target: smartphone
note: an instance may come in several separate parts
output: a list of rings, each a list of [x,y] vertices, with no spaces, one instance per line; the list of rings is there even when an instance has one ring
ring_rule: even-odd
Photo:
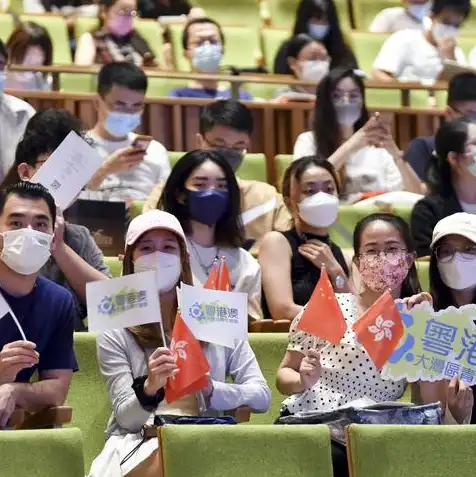
[[[138,135],[134,140],[132,144],[132,147],[146,151],[149,146],[150,142],[153,141],[153,137],[145,135]]]

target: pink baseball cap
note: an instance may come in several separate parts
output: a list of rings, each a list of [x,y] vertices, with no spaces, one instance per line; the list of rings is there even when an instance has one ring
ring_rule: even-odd
[[[126,248],[132,245],[145,233],[154,229],[161,229],[168,230],[174,233],[186,244],[185,235],[182,226],[176,217],[169,213],[159,210],[151,210],[134,218],[129,225],[126,235]]]

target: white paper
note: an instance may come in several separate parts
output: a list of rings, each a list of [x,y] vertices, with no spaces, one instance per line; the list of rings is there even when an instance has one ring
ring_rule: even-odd
[[[180,298],[182,317],[195,337],[199,340],[233,348],[235,340],[247,340],[248,332],[248,315],[247,306],[248,302],[246,293],[231,292],[205,289],[201,287],[195,287],[182,283]]]
[[[10,306],[9,306],[4,297],[0,292],[0,319],[10,316],[11,318],[14,322],[16,326],[22,337],[22,339],[26,341],[27,339],[25,335],[24,331],[22,327]]]
[[[62,210],[66,210],[73,201],[102,165],[104,160],[100,157],[95,149],[73,131],[71,131],[61,144],[51,155],[41,168],[37,171],[31,180],[31,182],[39,183],[46,187],[54,198],[56,203]]]
[[[86,283],[88,318],[88,327],[90,331],[103,331],[152,323],[159,323],[161,319],[160,303],[157,288],[155,271],[150,271],[123,276],[117,278]]]

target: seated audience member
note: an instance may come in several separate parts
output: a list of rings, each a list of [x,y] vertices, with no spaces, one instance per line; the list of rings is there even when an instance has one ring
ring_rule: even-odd
[[[223,153],[224,157],[236,174],[250,146],[253,129],[253,119],[251,113],[247,107],[241,103],[230,100],[220,100],[203,107],[199,119],[199,132],[196,138],[196,149],[211,150],[216,150]],[[237,177],[241,200],[241,218],[245,228],[245,243],[244,248],[251,249],[253,256],[257,254],[260,239],[268,232],[274,230],[286,231],[291,223],[291,218],[281,196],[277,191],[275,187],[263,182],[251,180],[242,180]],[[158,184],[145,203],[143,211],[155,209],[162,193],[164,184]]]
[[[216,74],[220,72],[220,65],[224,53],[225,43],[225,38],[220,25],[215,21],[205,17],[191,19],[184,27],[182,35],[182,44],[185,58],[189,61],[193,72],[202,73]],[[203,80],[194,80],[188,86],[174,89],[169,93],[169,97],[199,98],[206,99],[227,99],[231,97],[231,89],[221,89],[217,81]],[[240,89],[239,94],[239,100],[253,100],[252,96],[244,90]]]
[[[297,79],[305,81],[311,81],[317,84],[329,71],[329,59],[327,51],[323,44],[315,40],[307,34],[300,34],[290,39],[287,45],[287,59],[289,70],[289,74],[291,74]],[[294,93],[298,94],[302,93],[311,95],[315,98],[315,86],[308,87],[300,86],[292,86],[278,93],[280,95]]]
[[[188,0],[138,0],[138,13],[141,18],[157,19],[161,17],[175,16],[187,16],[190,18],[205,16],[205,12],[200,7],[193,7]]]
[[[155,140],[151,141],[146,149],[134,142],[138,136],[132,132],[140,126],[148,82],[146,74],[133,64],[123,62],[104,65],[98,76],[97,102],[98,122],[88,134],[96,144],[97,151],[105,160],[103,165],[88,186],[88,190],[81,197],[98,200],[115,200],[122,201],[146,199],[156,184],[166,180],[170,171],[170,166],[167,152],[163,146]]]
[[[448,89],[447,105],[445,109],[445,120],[451,120],[461,117],[470,122],[476,122],[476,74],[472,73],[463,73],[452,78],[449,84]],[[430,163],[434,158],[435,142],[435,136],[429,136],[425,137],[417,137],[411,141],[404,155],[404,160],[410,164],[418,176],[423,182],[426,178],[426,174]]]
[[[79,65],[105,64],[126,61],[140,67],[158,67],[158,62],[146,40],[133,28],[133,20],[137,13],[137,5],[136,0],[101,0],[100,27],[91,33],[84,33],[78,40],[75,56],[75,63]]]
[[[14,162],[16,147],[22,136],[29,119],[35,114],[34,108],[24,101],[13,96],[4,93],[5,81],[4,72],[8,59],[8,53],[4,44],[0,39],[0,145],[0,179],[1,181]]]
[[[156,414],[199,416],[217,416],[241,406],[247,406],[256,412],[266,412],[270,405],[270,392],[248,341],[236,341],[233,349],[209,343],[202,343],[203,350],[211,366],[208,386],[200,392],[188,395],[170,404],[165,399],[164,389],[168,380],[177,374],[174,358],[169,348],[171,334],[177,312],[176,286],[181,282],[193,284],[185,234],[178,220],[172,215],[155,209],[133,219],[127,233],[123,275],[152,270],[157,272],[163,326],[167,343],[163,343],[158,324],[151,324],[100,333],[98,337],[98,354],[101,373],[105,378],[113,410],[106,432],[107,438],[105,448],[92,464],[89,477],[128,475],[131,470],[154,469],[154,459],[148,456],[155,456],[156,473],[158,468],[158,438],[149,439],[133,451],[142,440],[141,430],[144,425],[153,423]],[[152,472],[133,475],[160,475]],[[233,384],[225,381],[230,375],[233,379]],[[131,459],[125,459],[131,451]]]
[[[403,190],[419,193],[421,189],[421,184],[413,170],[402,158],[403,154],[398,148],[390,132],[390,125],[377,115],[370,117],[365,104],[365,87],[361,76],[351,69],[334,69],[319,84],[316,91],[316,101],[314,125],[315,130],[303,133],[298,137],[294,147],[293,156],[295,160],[304,156],[317,155],[329,161],[343,178],[343,194],[348,195],[365,192],[385,192]]]
[[[389,81],[395,78],[402,81],[423,80],[436,80],[443,68],[443,60],[452,60],[464,65],[466,61],[464,53],[457,45],[456,37],[459,29],[468,16],[471,10],[470,0],[434,0],[431,10],[429,25],[424,29],[409,29],[396,32],[387,39],[383,45],[374,62],[372,75],[375,80]]]
[[[255,259],[241,247],[244,242],[244,231],[240,214],[240,191],[233,171],[223,155],[215,151],[196,150],[188,153],[179,160],[172,170],[159,201],[158,208],[176,216],[184,228],[190,253],[190,261],[195,284],[205,284],[216,257],[225,257],[230,274],[231,285],[234,291],[248,293],[248,314],[251,320],[261,319],[261,280],[260,267]]]
[[[333,345],[296,328],[303,314],[298,315],[291,325],[288,348],[277,372],[277,389],[287,396],[281,409],[281,416],[310,411],[330,411],[335,410],[353,401],[366,397],[376,402],[395,401],[403,395],[407,382],[383,380],[378,370],[365,350],[357,340],[351,326],[386,290],[390,290],[394,299],[412,299],[408,306],[432,299],[427,293],[421,293],[415,263],[415,255],[409,228],[402,218],[388,214],[372,214],[361,220],[354,229],[354,263],[360,273],[362,283],[358,295],[337,293],[336,296],[348,327],[341,344]],[[333,442],[333,458],[334,476],[348,476],[345,449]],[[447,404],[453,416],[460,399],[448,394]],[[425,393],[425,403],[438,402],[439,394],[434,386],[432,396],[430,392]],[[324,314],[315,319],[327,319]]]
[[[326,49],[329,56],[331,68],[342,67],[357,68],[357,61],[351,49],[346,42],[339,23],[339,18],[336,9],[335,4],[333,0],[301,0],[298,6],[292,35],[291,39],[284,42],[279,49],[275,59],[273,70],[275,74],[291,74],[288,59],[289,55],[288,51],[288,43],[295,37],[301,34],[307,34],[316,41],[320,42]]]
[[[53,49],[51,39],[46,29],[38,24],[31,22],[26,22],[17,26],[10,36],[6,45],[8,50],[8,66],[14,65],[31,66],[51,66],[53,59]],[[29,71],[21,72],[7,71],[6,76],[5,87],[14,89],[47,91],[52,89],[52,77],[46,74]]]
[[[75,323],[75,330],[84,330],[83,319],[87,317],[86,302],[86,284],[91,281],[95,281],[110,277],[109,269],[105,263],[103,254],[97,245],[91,233],[86,227],[65,222],[60,211],[56,220],[55,244],[50,258],[40,270],[41,275],[65,287],[72,292],[78,306],[78,315],[79,321]],[[2,187],[8,186],[21,180],[29,181],[72,130],[79,135],[83,135],[84,131],[81,121],[66,110],[49,109],[38,113],[32,117],[26,128],[24,137],[20,142],[17,149],[15,162],[3,182]]]
[[[385,8],[376,15],[369,28],[369,32],[380,33],[393,33],[401,30],[412,29],[416,29],[420,30],[424,28],[425,20],[430,13],[432,2],[431,0],[402,0],[403,6],[399,7],[393,7]]]
[[[320,277],[321,267],[325,265],[327,272],[337,291],[342,292],[347,291],[348,268],[341,249],[329,240],[329,228],[337,218],[339,189],[337,176],[330,162],[320,160],[314,156],[308,156],[293,162],[286,171],[283,180],[283,195],[293,218],[292,228],[285,232],[269,232],[263,240],[259,255],[259,262],[262,270],[263,296],[263,312],[265,318],[293,320],[309,300]]]
[[[415,242],[417,257],[424,257],[430,255],[430,247],[433,231],[437,223],[444,218],[458,212],[464,212],[476,214],[476,161],[474,153],[476,146],[476,124],[457,119],[443,124],[437,132],[435,138],[435,147],[436,157],[430,164],[427,176],[427,183],[430,193],[414,206],[411,217],[411,225],[413,238]]]
[[[76,319],[76,307],[69,291],[49,280],[38,275],[39,271],[50,257],[51,249],[55,247],[53,241],[56,212],[54,199],[42,185],[25,182],[20,182],[0,191],[0,230],[3,236],[0,260],[0,292],[17,318],[28,341],[24,341],[11,315],[4,316],[0,322],[0,428],[4,428],[16,407],[34,412],[48,407],[61,406],[65,402],[73,371],[78,370],[73,345],[73,332]],[[35,371],[39,371],[39,382],[29,383]]]

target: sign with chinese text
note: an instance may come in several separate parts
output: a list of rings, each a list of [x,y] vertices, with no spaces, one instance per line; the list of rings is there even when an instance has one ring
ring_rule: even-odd
[[[88,326],[90,331],[101,331],[134,326],[150,323],[157,323],[161,321],[160,305],[158,296],[155,270],[112,279],[89,282],[86,287],[88,316]]]
[[[234,340],[247,340],[248,317],[247,308],[247,293],[242,293],[207,289],[187,285],[182,282],[180,298],[182,318],[195,336],[199,340],[229,347],[234,347]]]
[[[423,303],[408,311],[402,303],[397,303],[404,325],[404,334],[396,349],[382,369],[382,378],[396,380],[405,379],[411,383],[419,380],[434,381],[445,379],[450,379],[457,376],[463,381],[471,385],[476,384],[476,305],[469,305],[458,308],[452,307],[435,313],[430,303]]]

